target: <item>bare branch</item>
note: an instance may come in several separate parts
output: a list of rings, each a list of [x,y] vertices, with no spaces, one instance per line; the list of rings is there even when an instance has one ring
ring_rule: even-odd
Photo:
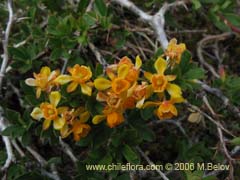
[[[3,42],[2,40],[3,48],[3,52],[4,50],[3,56],[3,60],[1,65],[0,74],[0,90],[2,86],[2,82],[6,69],[9,59],[8,48],[9,37],[11,29],[13,22],[14,17],[13,17],[12,0],[8,0],[7,4],[9,13],[9,17],[6,30],[5,32],[5,36]]]
[[[104,69],[106,69],[104,68],[108,65],[106,61],[102,56],[99,51],[95,46],[93,43],[90,42],[88,43],[89,47],[94,54],[96,58],[101,65],[103,65]]]
[[[10,166],[11,162],[14,162],[15,160],[15,156],[14,156],[12,147],[11,142],[9,138],[10,137],[4,136],[2,136],[3,141],[5,145],[7,154],[7,158],[4,165],[1,169],[2,171],[6,169]],[[0,108],[0,132],[2,132],[6,127],[6,122],[5,124],[4,119],[2,115],[2,111]]]
[[[236,106],[232,105],[229,99],[230,98],[228,98],[224,95],[220,89],[214,88],[211,87],[203,82],[198,80],[194,80],[194,82],[201,85],[201,86],[205,91],[210,93],[214,95],[220,99],[222,100],[224,106],[228,107],[228,108],[232,113],[233,111],[233,115],[239,118],[240,118],[240,111]]]
[[[14,139],[12,140],[11,141],[11,142],[14,147],[18,152],[21,157],[25,157],[25,154],[21,148],[20,148],[15,139]]]
[[[68,155],[75,165],[76,165],[76,164],[78,160],[75,155],[74,155],[72,150],[69,145],[62,140],[60,136],[59,138],[59,142],[61,146],[63,151]]]
[[[47,162],[39,153],[29,146],[26,146],[26,148],[39,163],[39,164],[43,167],[47,166]],[[52,179],[57,180],[61,180],[61,179],[58,174],[57,170],[54,164],[53,164],[50,166],[52,173],[50,173],[44,169],[42,168],[41,171],[42,173]]]
[[[219,74],[217,73],[213,67],[213,66],[206,62],[203,56],[203,51],[202,53],[203,47],[204,45],[210,41],[215,40],[223,40],[232,35],[234,33],[228,32],[225,33],[217,35],[209,35],[204,38],[200,41],[198,42],[197,51],[198,58],[201,64],[207,68],[216,78],[220,78]]]
[[[230,166],[230,174],[229,172],[230,179],[234,179],[234,174],[233,176],[234,172],[233,165],[233,160],[230,154],[229,153],[227,148],[226,145],[222,131],[222,130],[218,125],[217,128],[218,133],[222,148],[222,150],[228,161]],[[210,104],[206,96],[204,96],[203,100],[205,104],[208,108],[213,116],[217,119],[218,119],[218,117],[211,106],[210,105]]]
[[[164,15],[169,8],[181,5],[185,5],[188,1],[177,1],[173,3],[167,4],[169,3],[165,3],[155,15],[150,15],[143,11],[135,5],[135,4],[128,0],[111,0],[114,2],[128,9],[140,17],[141,20],[150,24],[150,25],[154,30],[157,36],[157,38],[161,45],[163,49],[166,49],[168,45],[168,42],[166,34],[164,29],[165,21]]]
[[[138,151],[142,156],[148,163],[150,165],[154,165],[154,163],[150,160],[148,156],[147,157],[143,151],[142,151],[140,147],[137,146],[136,148]],[[169,180],[163,172],[158,169],[156,169],[157,173],[161,176],[161,178],[165,180]]]
[[[234,137],[236,136],[234,135],[228,130],[222,126],[223,125],[213,119],[211,116],[201,110],[196,106],[193,105],[188,102],[186,102],[184,103],[192,109],[198,112],[208,119],[209,120],[218,127],[219,127],[226,133]]]

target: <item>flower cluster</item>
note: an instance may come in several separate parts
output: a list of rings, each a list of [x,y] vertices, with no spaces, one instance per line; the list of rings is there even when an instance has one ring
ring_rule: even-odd
[[[54,128],[59,131],[63,138],[67,137],[72,133],[76,142],[88,134],[91,129],[89,120],[91,116],[90,112],[83,106],[77,108],[73,108],[68,106],[59,106],[61,97],[59,86],[67,84],[67,92],[70,93],[77,90],[80,85],[81,93],[88,96],[92,96],[96,93],[96,100],[103,105],[102,113],[92,117],[92,124],[96,125],[105,120],[107,124],[111,129],[121,124],[125,121],[125,114],[126,110],[136,108],[140,109],[152,106],[156,106],[155,114],[160,119],[167,119],[178,115],[178,111],[174,104],[184,102],[181,88],[173,82],[177,76],[167,72],[168,69],[172,69],[175,65],[180,63],[182,54],[186,49],[185,44],[177,44],[175,39],[171,40],[167,49],[164,54],[157,59],[154,64],[155,72],[149,72],[141,70],[142,62],[139,56],[135,57],[135,64],[126,56],[121,59],[118,63],[110,65],[105,69],[105,74],[92,81],[92,72],[90,68],[86,66],[77,64],[68,69],[69,74],[60,74],[58,69],[51,72],[50,67],[43,67],[39,74],[33,73],[34,78],[28,78],[25,82],[30,86],[36,86],[36,97],[39,98],[42,91],[47,92],[49,99],[47,102],[42,102],[39,106],[34,108],[31,115],[34,119],[39,120],[43,119],[43,130],[48,129],[52,123]],[[144,72],[144,77],[140,76],[140,72]]]

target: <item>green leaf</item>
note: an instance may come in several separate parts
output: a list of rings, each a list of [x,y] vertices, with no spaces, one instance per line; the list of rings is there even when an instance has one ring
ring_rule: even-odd
[[[63,50],[59,48],[55,48],[51,53],[50,58],[52,60],[56,60],[60,58],[62,54],[62,52]]]
[[[141,117],[145,120],[148,120],[152,118],[154,114],[153,112],[155,108],[156,107],[148,107],[150,108],[145,108],[140,110]]]
[[[200,8],[201,6],[201,4],[199,0],[192,0],[192,2],[194,6],[194,7],[196,10]]]
[[[191,69],[184,74],[184,78],[189,79],[200,79],[204,78],[205,74],[204,76],[204,70],[201,68],[193,68],[195,69]]]
[[[186,50],[187,51],[184,51],[181,57],[180,65],[179,65],[181,69],[182,72],[186,72],[188,70],[191,58],[192,57],[190,52]]]
[[[76,141],[76,145],[80,146],[81,147],[85,147],[91,144],[92,140],[92,137],[90,133],[88,136],[81,138],[77,143]]]
[[[95,5],[97,10],[99,11],[100,15],[105,16],[107,15],[107,8],[103,0],[95,0]]]
[[[8,177],[6,177],[10,180],[14,180],[18,178],[20,176],[24,174],[25,170],[25,169],[22,165],[14,164],[8,169],[8,175],[7,173]]]
[[[126,145],[123,145],[122,153],[123,155],[129,163],[134,164],[139,164],[140,161],[138,156],[137,154],[129,145],[125,144]]]
[[[26,124],[21,117],[20,113],[14,110],[10,109],[6,109],[6,115],[7,119],[13,123],[17,123],[22,125],[22,126],[26,127]]]
[[[20,126],[16,125],[12,125],[8,127],[1,132],[2,135],[5,136],[9,136],[13,138],[20,137],[25,133],[25,129]]]
[[[235,26],[240,27],[240,16],[235,14],[229,13],[225,13],[224,16],[228,21],[230,21],[231,24]]]
[[[29,132],[25,132],[22,137],[22,143],[25,147],[26,146],[30,145],[31,141],[31,134]]]
[[[78,10],[80,14],[83,14],[85,11],[89,3],[89,0],[81,0],[78,4]]]
[[[240,145],[240,137],[237,137],[233,139],[229,142],[232,144],[238,146],[236,145]]]
[[[108,165],[112,163],[112,155],[111,157],[110,153],[108,153],[97,163],[100,165]]]

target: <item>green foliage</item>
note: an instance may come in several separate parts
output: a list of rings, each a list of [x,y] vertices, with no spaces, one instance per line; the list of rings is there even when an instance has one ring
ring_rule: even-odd
[[[156,107],[129,110],[124,113],[125,122],[115,128],[106,127],[107,121],[103,120],[98,126],[91,122],[92,117],[102,113],[104,109],[103,103],[95,101],[96,91],[93,91],[93,97],[82,95],[80,86],[74,93],[67,92],[67,85],[53,87],[51,90],[61,91],[62,98],[58,106],[69,106],[73,109],[83,105],[90,113],[91,117],[87,122],[92,128],[89,134],[76,143],[69,137],[64,139],[70,146],[80,162],[74,167],[68,156],[62,152],[59,140],[60,132],[51,128],[45,131],[42,130],[42,121],[33,120],[31,114],[33,107],[39,107],[42,102],[48,101],[48,92],[42,92],[40,98],[36,98],[36,88],[25,85],[25,80],[45,66],[61,71],[63,64],[67,62],[65,73],[68,73],[68,67],[72,67],[76,64],[89,66],[93,74],[92,80],[102,75],[105,71],[104,67],[97,61],[94,53],[89,46],[90,41],[96,46],[103,57],[110,64],[118,63],[120,57],[127,56],[133,59],[139,54],[143,60],[142,71],[155,72],[154,63],[158,57],[165,56],[163,50],[156,41],[156,37],[146,22],[142,23],[137,16],[130,11],[106,0],[95,0],[88,10],[90,0],[70,1],[58,0],[54,1],[44,0],[21,0],[13,2],[14,6],[15,19],[11,30],[8,48],[9,54],[9,62],[7,72],[4,78],[0,104],[3,108],[4,116],[10,123],[8,127],[2,131],[0,135],[7,136],[16,141],[24,151],[27,157],[21,158],[14,150],[17,160],[4,172],[0,172],[0,178],[6,173],[8,180],[49,180],[47,176],[42,173],[42,169],[51,170],[51,165],[56,165],[60,175],[64,179],[103,179],[130,180],[129,172],[117,171],[87,171],[85,164],[94,164],[105,165],[121,163],[145,164],[135,147],[141,147],[146,154],[157,164],[172,162],[222,162],[224,157],[218,154],[214,157],[215,149],[218,144],[215,135],[216,129],[205,120],[198,124],[192,124],[184,120],[180,122],[190,140],[181,134],[180,128],[173,123],[159,123],[154,117]],[[176,37],[180,43],[186,43],[188,49],[182,54],[180,63],[164,72],[178,77],[172,83],[180,86],[183,92],[183,97],[200,108],[208,112],[202,101],[200,87],[193,80],[198,79],[211,84],[215,87],[221,89],[233,105],[240,106],[240,92],[239,64],[238,60],[239,54],[239,38],[219,43],[219,50],[227,55],[222,57],[227,73],[225,78],[214,80],[209,73],[198,65],[196,52],[197,44],[205,34],[216,34],[220,32],[238,32],[240,27],[240,18],[237,14],[236,1],[230,0],[193,0],[188,5],[189,12],[181,7],[171,8],[165,15],[168,38]],[[219,100],[207,94],[211,104],[226,128],[232,130],[234,135],[237,135],[240,129],[238,122]],[[132,0],[136,5],[150,14],[156,13],[165,1],[169,3],[174,1],[155,0],[142,1]],[[175,174],[182,174],[181,178],[190,180],[201,179],[206,180],[217,179],[212,176],[203,178],[203,171],[183,171]],[[39,152],[47,161],[47,166],[39,168],[38,164],[26,149],[25,146],[31,146]],[[8,17],[6,3],[2,1],[0,5],[0,30],[4,31]],[[0,160],[0,165],[3,166],[7,157],[3,143],[1,143]],[[177,105],[179,116],[185,115],[187,118],[189,111],[185,105]],[[230,140],[227,149],[240,145],[240,139],[237,137]],[[159,98],[157,94],[149,99],[153,101]],[[206,46],[205,53],[212,55]],[[147,81],[142,75],[139,81]],[[192,29],[201,31],[192,34]],[[190,144],[191,140],[200,142]],[[189,33],[180,32],[189,29]],[[225,172],[219,178],[225,177]],[[28,165],[29,161],[34,163]],[[230,51],[225,50],[229,47]]]

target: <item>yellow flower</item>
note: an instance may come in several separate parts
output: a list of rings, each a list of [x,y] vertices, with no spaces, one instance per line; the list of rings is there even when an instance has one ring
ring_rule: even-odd
[[[113,112],[107,115],[107,123],[110,128],[111,128],[115,127],[119,125],[123,122],[124,122],[124,118],[122,114],[121,113]]]
[[[36,74],[37,73],[33,73],[34,78],[29,78],[25,80],[25,83],[30,86],[35,86],[37,89],[36,93],[36,97],[39,98],[41,94],[41,91],[45,91],[49,92],[54,84],[54,82],[53,82],[59,74],[59,71],[51,71],[49,67],[46,66],[41,68],[40,73]]]
[[[159,57],[156,61],[154,65],[154,69],[155,68],[157,72],[156,74],[152,74],[148,72],[145,72],[144,75],[151,83],[151,87],[153,90],[153,92],[159,93],[163,93],[166,89],[171,96],[172,97],[182,97],[182,93],[181,89],[178,85],[170,83],[168,82],[175,80],[177,76],[173,75],[164,75],[164,73],[167,67],[167,63],[163,58]]]
[[[159,119],[161,120],[165,119],[169,119],[173,117],[173,116],[177,116],[178,114],[176,107],[174,105],[171,101],[163,101],[156,111],[157,112],[155,112]]]
[[[169,119],[173,117],[178,115],[178,112],[174,104],[176,103],[180,103],[184,101],[184,99],[180,97],[176,97],[178,98],[172,98],[169,100],[165,100],[162,102],[156,102],[150,101],[146,102],[143,106],[143,108],[145,108],[153,106],[158,106],[158,107],[155,111],[155,113],[158,117],[160,120]]]
[[[84,107],[80,107],[75,110],[75,109],[70,110],[72,111],[64,111],[62,115],[62,116],[65,120],[65,124],[64,125],[61,129],[60,131],[62,139],[63,138],[65,138],[70,135],[73,131],[73,125],[75,124],[75,120],[76,121],[83,123],[87,122],[90,116],[90,113],[87,111],[86,111]]]
[[[88,124],[80,122],[81,121],[74,121],[72,130],[74,138],[75,141],[79,141],[82,137],[86,137],[91,129],[91,128]]]
[[[82,65],[83,66],[81,66],[77,64],[72,68],[68,68],[68,70],[71,75],[61,75],[53,81],[62,85],[71,82],[68,86],[67,88],[67,92],[72,92],[80,85],[82,93],[87,95],[90,96],[91,96],[92,92],[92,83],[90,80],[92,76],[92,73],[90,68]]]
[[[120,61],[118,65],[120,68],[123,65],[127,65],[129,69],[125,79],[131,83],[135,81],[137,81],[139,74],[140,68],[142,64],[142,61],[140,57],[138,56],[137,55],[135,62],[136,60],[135,64],[135,66],[129,58],[125,56],[126,57],[123,57]]]
[[[104,120],[106,119],[107,123],[107,125],[111,128],[113,128],[119,125],[124,122],[124,118],[122,112],[117,109],[112,108],[108,106],[106,106],[103,111],[103,115],[98,115],[94,116],[92,120],[93,124],[98,124]]]
[[[112,91],[101,92],[101,91],[97,93],[97,95],[96,99],[100,102],[106,102],[108,106],[116,109],[120,108],[121,104],[122,104],[123,98],[116,94]]]
[[[31,115],[34,119],[39,120],[42,118],[44,118],[43,127],[44,130],[48,129],[50,127],[52,120],[53,122],[54,129],[60,130],[64,125],[65,123],[65,119],[59,116],[63,109],[62,107],[58,108],[57,107],[58,104],[61,98],[61,94],[57,91],[54,91],[50,93],[49,97],[50,103],[48,102],[41,103],[40,108],[39,107],[35,107],[32,112]]]
[[[151,88],[148,88],[151,86],[148,86],[146,82],[142,82],[142,84],[138,85],[140,84],[135,83],[128,91],[127,97],[126,101],[131,101],[129,102],[125,102],[126,105],[125,106],[129,107],[130,105],[130,109],[133,102],[132,102],[133,100],[135,104],[136,102],[136,107],[139,108],[141,108],[143,106],[145,99],[149,97],[151,93]]]
[[[139,56],[137,56],[135,66],[128,57],[124,57],[120,60],[119,64],[112,65],[107,67],[106,72],[110,80],[100,77],[102,78],[97,78],[94,82],[95,87],[99,90],[101,91],[106,90],[110,88],[112,88],[113,92],[117,94],[121,94],[127,91],[128,89],[131,85],[131,83],[135,82],[138,78],[139,72],[142,62]]]
[[[181,60],[182,53],[186,50],[186,45],[183,43],[177,44],[177,40],[175,38],[171,40],[170,41],[166,50],[165,54],[168,58],[169,56],[170,61],[173,61],[171,62],[174,66],[175,63],[179,64]]]
[[[106,89],[112,88],[113,92],[117,94],[120,94],[126,92],[130,86],[130,84],[127,80],[123,79],[126,77],[128,71],[128,67],[126,66],[122,66],[122,67],[118,72],[118,77],[113,78],[112,81],[108,80],[109,79],[103,78],[101,77],[94,80],[94,84],[96,88],[97,89],[101,91],[108,90]]]

